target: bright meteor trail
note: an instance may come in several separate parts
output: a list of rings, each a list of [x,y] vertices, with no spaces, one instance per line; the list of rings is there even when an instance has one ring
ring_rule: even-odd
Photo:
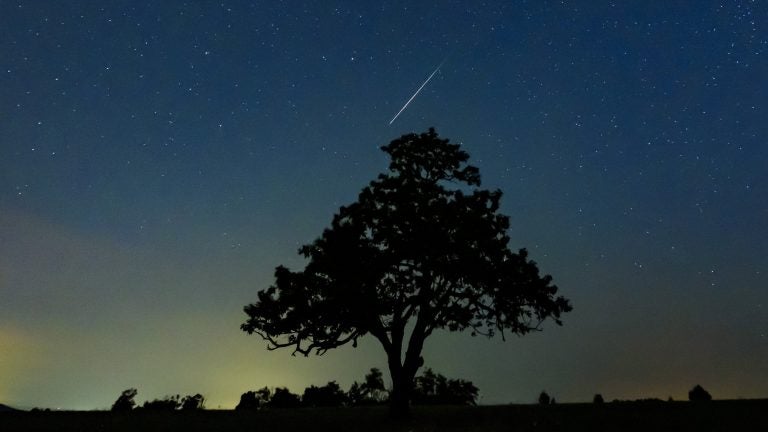
[[[410,103],[419,93],[426,85],[432,78],[442,66],[445,61],[445,58],[429,76],[424,82],[408,100],[392,119],[389,123],[390,126],[397,118],[407,107]]]

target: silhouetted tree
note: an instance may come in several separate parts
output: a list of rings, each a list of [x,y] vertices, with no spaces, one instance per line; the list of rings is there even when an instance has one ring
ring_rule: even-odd
[[[153,411],[172,411],[178,409],[180,406],[180,395],[175,395],[173,396],[167,396],[162,399],[156,399],[151,401],[147,401],[142,405],[142,409]]]
[[[468,154],[430,129],[427,133],[404,135],[382,148],[391,158],[388,172],[380,175],[360,192],[357,202],[341,208],[320,238],[298,250],[309,261],[303,271],[292,271],[282,266],[276,268],[274,285],[258,293],[258,301],[243,308],[249,319],[241,326],[245,332],[258,334],[267,341],[269,349],[291,347],[294,354],[321,354],[350,342],[356,346],[358,339],[370,333],[381,343],[387,355],[392,384],[390,401],[394,414],[407,414],[415,375],[423,363],[421,354],[425,339],[438,329],[454,331],[471,330],[472,335],[522,334],[541,329],[541,322],[550,317],[560,325],[560,314],[572,310],[569,301],[556,295],[558,289],[550,276],[542,276],[524,248],[514,253],[508,246],[509,217],[498,213],[502,192],[479,189],[480,177],[478,168],[467,164]]]
[[[261,406],[260,402],[257,398],[255,391],[247,391],[241,395],[239,403],[236,405],[235,409],[236,411],[257,410]]]
[[[366,397],[366,395],[363,389],[363,385],[355,381],[350,387],[347,393],[347,400],[350,406],[366,405],[371,403]]]
[[[377,403],[386,400],[388,397],[388,392],[385,386],[381,370],[377,368],[371,368],[369,372],[365,377],[364,388],[369,398]]]
[[[249,391],[241,395],[240,401],[235,409],[238,410],[255,410],[265,406],[269,403],[271,396],[271,391],[266,387],[264,387],[256,391]]]
[[[697,384],[696,386],[689,391],[688,395],[690,401],[710,401],[712,398],[709,392],[708,392],[701,386]]]
[[[388,393],[385,387],[381,371],[377,368],[371,368],[369,373],[366,375],[363,383],[354,382],[347,393],[347,402],[351,405],[368,405],[381,403],[387,401]]]
[[[471,381],[460,379],[450,379],[448,382],[448,387],[445,401],[449,404],[462,405],[476,405],[479,390]]]
[[[112,406],[111,411],[121,412],[130,411],[135,407],[136,403],[134,399],[137,394],[137,390],[135,388],[131,388],[123,391],[121,394]]]
[[[593,399],[593,403],[598,404],[602,404],[604,403],[604,399],[602,395],[598,393],[599,394],[595,394]]]
[[[180,409],[186,411],[196,410],[200,410],[204,409],[204,405],[205,399],[201,394],[197,394],[193,395],[188,395],[181,399],[180,405]]]
[[[277,387],[271,397],[268,405],[273,408],[295,408],[301,406],[301,401],[299,396],[291,392],[286,388]]]
[[[428,367],[422,375],[415,378],[412,400],[414,404],[437,404],[460,405],[475,405],[478,394],[478,390],[475,385],[469,381],[458,379],[449,379],[439,373],[435,373]]]
[[[346,394],[334,380],[321,387],[312,386],[305,388],[302,398],[302,405],[310,407],[336,407],[344,405],[346,401]]]
[[[542,391],[539,396],[538,401],[539,405],[549,405],[551,401],[551,399],[549,395],[544,391]]]

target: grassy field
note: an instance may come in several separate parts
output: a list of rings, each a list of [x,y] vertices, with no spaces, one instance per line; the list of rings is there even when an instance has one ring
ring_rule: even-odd
[[[715,401],[704,403],[672,402],[645,402],[593,404],[562,404],[550,406],[520,405],[470,407],[416,407],[412,419],[400,422],[390,419],[384,407],[359,408],[276,410],[247,413],[215,410],[186,413],[178,412],[159,413],[139,412],[116,414],[108,412],[12,412],[0,413],[0,432],[27,431],[223,431],[283,431],[287,432],[360,431],[368,432],[389,431],[417,432],[424,431],[647,431],[768,431],[768,400],[742,400],[738,401]]]

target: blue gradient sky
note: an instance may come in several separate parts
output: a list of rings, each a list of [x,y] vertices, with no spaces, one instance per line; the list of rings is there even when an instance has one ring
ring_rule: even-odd
[[[607,398],[683,397],[698,382],[717,398],[768,397],[768,90],[768,4],[748,1],[283,2],[173,2],[0,1],[0,402],[12,405],[87,409],[108,407],[125,387],[138,387],[138,401],[179,393],[204,393],[210,407],[233,407],[244,390],[285,384],[295,391],[335,379],[346,388],[373,366],[385,368],[383,351],[371,340],[318,357],[294,358],[287,352],[267,352],[263,341],[240,332],[241,308],[269,284],[276,265],[302,266],[295,250],[319,235],[339,206],[355,200],[357,192],[387,166],[379,147],[402,134],[434,127],[443,136],[462,143],[482,173],[485,187],[504,190],[503,211],[511,216],[512,248],[525,247],[575,305],[561,329],[551,325],[542,333],[501,342],[442,332],[426,342],[425,364],[449,376],[471,379],[481,390],[481,403],[531,402],[544,389],[561,401],[587,401],[598,391]],[[444,66],[391,126],[389,120],[445,57]]]

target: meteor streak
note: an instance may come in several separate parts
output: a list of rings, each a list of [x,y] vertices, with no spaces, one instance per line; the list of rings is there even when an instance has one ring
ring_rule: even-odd
[[[407,107],[411,102],[419,93],[426,85],[438,71],[442,66],[445,61],[445,58],[416,91],[408,100],[392,119],[389,123],[390,126]]]

